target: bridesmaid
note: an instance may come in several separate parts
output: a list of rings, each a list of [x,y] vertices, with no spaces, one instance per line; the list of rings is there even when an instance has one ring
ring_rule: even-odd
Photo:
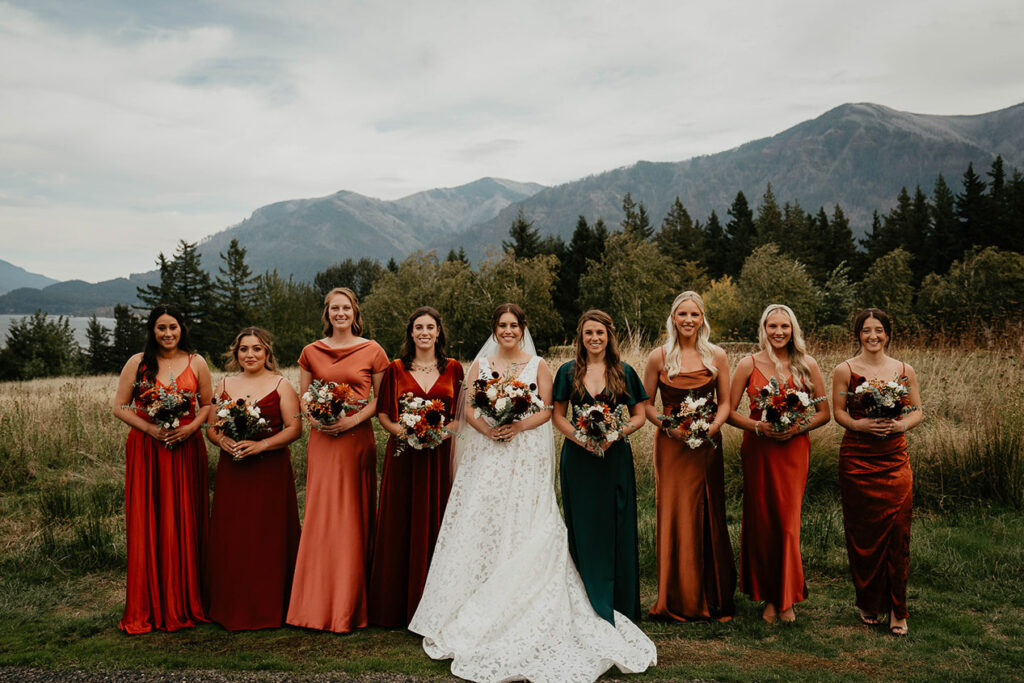
[[[725,351],[709,342],[710,327],[705,317],[704,303],[698,293],[687,290],[676,297],[666,323],[667,342],[650,353],[644,375],[644,389],[653,398],[645,406],[647,418],[660,429],[655,438],[654,455],[657,495],[657,522],[658,598],[649,613],[652,617],[682,621],[717,619],[725,622],[734,615],[733,595],[736,585],[736,569],[725,515],[724,464],[720,429],[729,417],[729,366]],[[689,394],[718,405],[708,433],[713,443],[705,442],[696,449],[688,447],[684,433],[678,429],[667,429],[657,417],[653,397],[660,392],[664,410],[680,405]]]
[[[357,296],[348,288],[334,288],[325,296],[323,314],[325,337],[306,346],[300,356],[300,394],[304,394],[314,378],[348,384],[366,404],[357,412],[328,425],[313,420],[307,450],[307,476],[304,519],[286,624],[343,633],[367,626],[366,592],[375,508],[376,478],[376,444],[369,419],[376,413],[376,394],[389,359],[376,341],[361,338],[362,322]]]
[[[114,401],[114,416],[131,426],[126,443],[125,499],[126,509],[127,565],[126,605],[118,628],[132,635],[156,630],[173,631],[208,621],[201,593],[201,563],[206,544],[208,527],[207,456],[200,428],[207,416],[212,394],[210,372],[204,359],[193,352],[183,314],[172,306],[160,305],[151,311],[146,324],[146,342],[143,352],[132,356],[121,371]],[[195,393],[189,413],[180,419],[180,426],[174,429],[159,428],[143,411],[132,408],[141,381],[169,388],[173,380],[179,390]]]
[[[300,533],[295,486],[288,445],[302,434],[297,393],[279,373],[269,332],[252,326],[238,333],[227,354],[227,370],[241,373],[223,379],[214,393],[223,401],[243,399],[256,406],[268,424],[268,432],[255,439],[236,442],[213,426],[206,435],[220,450],[210,524],[210,545],[207,572],[209,618],[229,630],[276,628],[284,625]]]
[[[605,445],[603,458],[574,436],[571,407],[593,404],[599,394],[608,396],[612,406],[623,404],[628,406],[630,419],[623,429],[623,436],[633,433],[645,423],[644,403],[648,397],[634,369],[621,361],[613,323],[608,313],[590,309],[579,318],[575,343],[575,359],[561,366],[556,375],[553,391],[555,427],[565,436],[562,449],[560,474],[562,498],[570,552],[582,578],[590,601],[598,615],[614,625],[613,610],[636,622],[640,620],[638,539],[635,478],[632,451],[625,437]]]
[[[835,368],[832,393],[836,422],[847,429],[840,446],[839,479],[847,548],[861,622],[873,626],[879,624],[878,615],[888,611],[890,632],[896,637],[908,634],[906,597],[912,506],[912,477],[904,434],[923,420],[918,382],[913,368],[888,356],[886,352],[892,337],[891,321],[885,312],[868,308],[857,317],[853,330],[860,352]],[[896,380],[908,388],[908,405],[915,409],[906,416],[893,418],[867,418],[860,401],[850,398],[858,385],[874,379],[885,381]]]
[[[741,359],[732,378],[730,424],[745,430],[741,447],[744,487],[741,545],[740,587],[753,600],[766,602],[762,618],[770,623],[777,618],[791,623],[796,617],[793,605],[807,598],[800,548],[801,507],[809,465],[809,431],[822,426],[829,421],[828,401],[821,401],[807,422],[795,424],[783,432],[775,432],[762,420],[760,411],[753,407],[753,399],[773,375],[782,383],[817,397],[824,391],[824,381],[816,360],[806,353],[806,345],[794,312],[784,304],[770,304],[762,313],[758,331],[760,352]],[[745,391],[751,400],[750,417],[744,416],[737,411]]]
[[[405,449],[396,455],[405,430],[399,422],[401,397],[408,393],[427,399],[440,399],[445,404],[445,424],[453,423],[454,403],[464,377],[462,365],[445,355],[446,337],[439,312],[430,307],[420,307],[413,312],[408,321],[401,356],[385,369],[377,404],[379,422],[390,434],[384,464],[369,583],[369,623],[386,627],[407,627],[418,606],[451,488],[452,474],[450,458],[451,442],[447,440],[438,448],[426,450]]]

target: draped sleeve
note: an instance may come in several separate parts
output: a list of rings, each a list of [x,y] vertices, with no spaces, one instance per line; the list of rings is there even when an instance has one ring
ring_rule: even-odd
[[[389,360],[387,354],[379,344],[376,341],[372,342],[373,348],[370,365],[373,375],[384,371],[389,366]]]
[[[572,400],[573,386],[573,373],[575,365],[575,361],[568,361],[560,366],[556,374],[553,385],[553,401],[560,401],[569,402]]]
[[[404,371],[401,359],[396,359],[385,368],[380,387],[380,392],[377,398],[377,413],[386,415],[393,421],[397,421],[399,413],[398,408],[398,400],[400,393],[398,385],[400,373]]]
[[[639,377],[632,367],[628,363],[623,363],[627,395],[623,402],[630,406],[645,401],[649,398]]]

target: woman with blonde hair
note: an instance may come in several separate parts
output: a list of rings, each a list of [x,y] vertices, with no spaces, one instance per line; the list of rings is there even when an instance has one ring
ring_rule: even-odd
[[[376,397],[389,358],[377,342],[361,337],[363,329],[358,299],[352,289],[337,287],[326,293],[323,312],[324,337],[306,346],[300,356],[300,395],[304,395],[314,379],[350,385],[356,399],[366,402],[359,409],[328,424],[309,418],[312,426],[307,448],[307,474],[304,519],[287,619],[287,624],[342,633],[367,626],[367,586],[375,509],[376,483],[376,446],[370,418],[376,414]]]
[[[784,428],[770,423],[756,406],[757,397],[765,393],[772,378],[781,388],[794,388],[810,397],[824,396],[825,388],[823,377],[815,359],[807,354],[805,341],[795,315],[789,307],[781,304],[769,304],[762,313],[758,331],[760,351],[739,361],[732,380],[730,424],[745,431],[741,447],[744,487],[741,545],[740,588],[753,600],[766,602],[762,618],[772,623],[777,618],[788,623],[795,620],[794,604],[807,598],[800,549],[800,516],[809,463],[809,441],[807,433],[827,423],[830,415],[827,400],[817,402],[815,413]],[[745,392],[751,404],[749,416],[741,415],[737,410]]]
[[[654,455],[657,497],[657,563],[658,597],[650,612],[651,617],[681,621],[704,620],[730,620],[734,613],[733,596],[736,584],[734,557],[725,516],[724,464],[720,429],[729,417],[729,365],[725,351],[709,342],[710,326],[705,316],[704,302],[697,292],[687,291],[675,297],[666,323],[667,341],[649,354],[644,379],[645,391],[652,397],[645,407],[647,417],[659,430],[655,438]],[[705,433],[691,440],[687,432],[661,419],[685,405],[701,404],[699,421],[708,423]],[[662,413],[655,409],[655,395],[661,395]]]
[[[300,532],[295,484],[288,445],[302,435],[298,396],[294,388],[280,375],[268,331],[252,326],[239,332],[226,355],[228,370],[237,373],[223,378],[214,393],[223,407],[232,402],[254,407],[266,424],[264,428],[245,435],[224,425],[207,428],[207,436],[220,450],[210,522],[210,546],[206,570],[210,619],[231,631],[283,627],[288,604]]]

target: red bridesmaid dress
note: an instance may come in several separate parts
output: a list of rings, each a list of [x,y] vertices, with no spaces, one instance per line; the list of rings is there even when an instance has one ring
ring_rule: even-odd
[[[201,430],[169,451],[161,442],[132,427],[126,442],[125,500],[126,508],[127,567],[126,605],[118,628],[132,635],[156,630],[174,631],[208,621],[203,604],[201,585],[201,564],[206,546],[208,526],[207,452]],[[177,388],[184,391],[198,392],[198,382],[189,357],[189,366],[176,379]],[[194,405],[189,414],[180,420],[185,425],[194,419]]]
[[[210,539],[207,568],[208,617],[230,631],[283,627],[288,604],[300,533],[294,477],[290,461],[289,449],[285,446],[236,461],[224,450],[220,451],[210,523]],[[279,394],[276,387],[255,404],[271,428],[264,438],[280,433],[283,425]],[[226,383],[223,398],[230,398]]]
[[[367,626],[367,602],[366,593],[375,509],[376,479],[376,447],[372,426],[368,420],[336,436],[328,436],[317,430],[311,430],[307,448],[307,477],[305,493],[305,512],[286,624],[343,633]],[[360,399],[369,399],[372,387],[372,376],[385,370],[389,362],[383,348],[370,339],[347,347],[335,348],[319,340],[303,348],[298,364],[316,379],[348,383]]]
[[[742,523],[740,587],[752,600],[771,602],[780,613],[808,597],[803,571],[800,544],[801,509],[809,465],[809,438],[805,433],[783,442],[776,442],[767,437],[745,431],[741,445],[744,491]],[[746,389],[752,405],[750,419],[759,420],[762,412],[753,406],[754,397],[769,381],[755,365]],[[786,382],[794,387],[792,377]]]
[[[892,611],[897,619],[907,619],[906,589],[908,581],[913,479],[904,434],[900,433],[884,438],[847,430],[840,445],[838,470],[847,549],[856,595],[856,605],[864,611],[874,615]],[[865,417],[858,406],[848,400],[848,412],[853,419]],[[850,394],[865,379],[851,369]]]
[[[397,440],[393,437],[388,440],[383,472],[369,584],[369,623],[379,626],[405,628],[411,620],[419,603],[451,488],[452,474],[450,459],[452,437],[444,441],[439,448],[427,450],[406,449],[396,456]],[[439,399],[445,403],[447,422],[451,422],[454,403],[464,377],[462,366],[454,359],[448,359],[445,369],[426,392],[399,359],[392,362],[385,371],[378,400],[378,413],[386,414],[393,421],[399,421],[399,397],[410,392],[420,398]]]

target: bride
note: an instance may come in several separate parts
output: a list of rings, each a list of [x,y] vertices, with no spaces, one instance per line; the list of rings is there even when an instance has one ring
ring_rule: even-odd
[[[596,615],[568,553],[566,530],[553,492],[554,460],[550,407],[512,424],[494,427],[465,408],[465,396],[460,404],[468,427],[457,437],[458,464],[453,486],[420,604],[408,628],[424,636],[423,647],[432,659],[452,659],[451,673],[470,680],[593,681],[613,665],[626,673],[638,673],[657,663],[655,645],[637,626],[616,611],[613,625]],[[552,376],[544,361],[536,355],[521,307],[503,303],[492,315],[492,335],[467,373],[467,387],[475,379],[496,374],[536,385],[545,406],[551,404]]]

